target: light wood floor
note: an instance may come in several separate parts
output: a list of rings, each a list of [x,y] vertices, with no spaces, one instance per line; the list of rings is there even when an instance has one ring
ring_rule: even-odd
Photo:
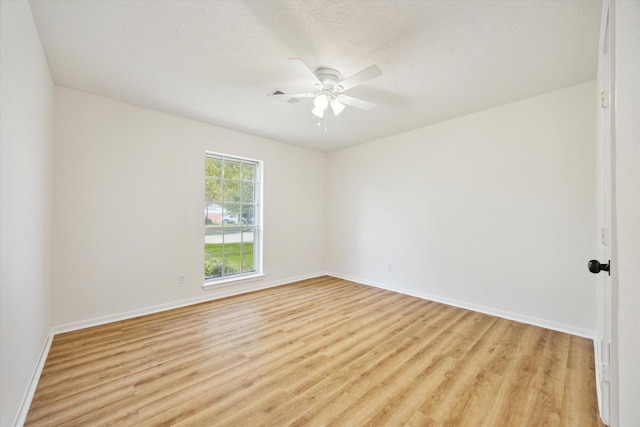
[[[598,426],[592,341],[586,339],[435,303],[330,277],[322,277],[275,288],[55,336],[26,423],[30,426],[154,425],[207,426],[366,425],[499,426]]]

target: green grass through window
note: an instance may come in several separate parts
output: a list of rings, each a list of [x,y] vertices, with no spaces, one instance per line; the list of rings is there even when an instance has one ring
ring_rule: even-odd
[[[253,242],[246,242],[244,243],[204,243],[205,255],[208,257],[212,256],[219,259],[224,258],[225,269],[227,273],[232,272],[238,272],[254,271],[254,262]],[[206,275],[210,275],[212,272],[205,272]]]

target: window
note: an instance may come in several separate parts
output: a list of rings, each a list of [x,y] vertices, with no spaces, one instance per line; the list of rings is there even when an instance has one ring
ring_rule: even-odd
[[[206,281],[217,281],[261,273],[261,257],[260,242],[261,162],[248,159],[207,152],[205,156],[205,189],[204,224],[205,228],[204,239],[204,268]]]

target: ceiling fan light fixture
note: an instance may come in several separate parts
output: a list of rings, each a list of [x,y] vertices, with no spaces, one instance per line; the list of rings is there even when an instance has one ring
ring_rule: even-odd
[[[319,109],[324,110],[326,109],[329,103],[329,100],[327,94],[323,93],[319,94],[314,100],[314,106]]]
[[[315,97],[314,102],[314,108],[312,109],[312,113],[319,118],[323,118],[326,110],[329,104],[329,99],[326,93],[322,93]]]
[[[335,116],[337,116],[344,110],[345,106],[336,99],[334,98],[330,101],[330,105],[333,112]]]
[[[319,118],[323,118],[324,117],[325,109],[320,109],[322,108],[314,107],[311,112],[317,117]]]

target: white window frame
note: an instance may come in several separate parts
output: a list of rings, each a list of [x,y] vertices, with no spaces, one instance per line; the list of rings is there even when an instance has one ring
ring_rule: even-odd
[[[254,184],[254,194],[253,209],[254,213],[253,236],[253,253],[254,271],[243,273],[235,273],[223,275],[219,277],[205,277],[203,287],[203,289],[216,289],[227,284],[233,284],[240,282],[256,280],[264,276],[263,269],[263,249],[262,240],[263,230],[262,224],[263,172],[263,162],[259,160],[216,152],[209,151],[205,151],[204,162],[208,159],[213,159],[231,161],[255,165]],[[203,228],[203,241],[205,241],[206,229],[206,224]],[[204,204],[209,202],[205,194]],[[208,256],[204,253],[204,262]],[[205,171],[204,184],[207,178]],[[224,232],[222,235],[224,240]],[[205,166],[202,168],[206,170]]]

